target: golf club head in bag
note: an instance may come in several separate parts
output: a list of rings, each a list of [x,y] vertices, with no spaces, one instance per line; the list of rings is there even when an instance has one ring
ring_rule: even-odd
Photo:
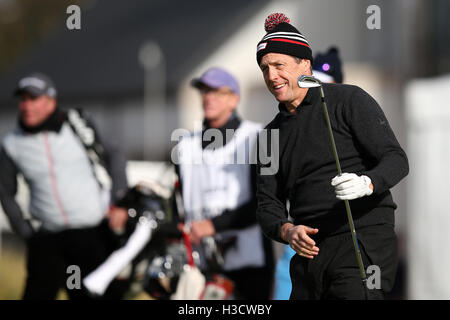
[[[151,183],[141,182],[129,190],[121,202],[122,205],[128,209],[128,217],[126,229],[126,232],[128,236],[133,232],[138,223],[150,223],[155,228],[161,223],[166,220],[166,207],[168,206],[165,194],[161,194]]]
[[[193,271],[185,268],[196,268],[198,275],[205,279],[206,282],[196,289],[200,294],[187,298],[182,295],[183,299],[189,299],[226,300],[233,296],[234,283],[229,279],[220,273],[216,266],[212,267],[210,266],[205,270],[201,270],[196,266],[203,265],[210,265],[212,257],[208,255],[217,254],[216,248],[211,248],[212,236],[208,239],[204,239],[202,245],[207,245],[206,256],[201,258],[199,252],[195,251],[192,252],[195,263],[191,267],[189,264],[188,251],[185,244],[181,242],[172,241],[167,243],[164,254],[151,257],[144,282],[144,290],[154,298],[160,300],[179,299],[179,293],[191,289],[185,287],[188,283],[197,287],[196,281],[192,282],[186,280],[187,272]],[[201,259],[206,259],[203,263],[199,263]]]
[[[105,261],[83,279],[83,283],[87,290],[94,296],[102,296],[106,291],[112,281],[119,278],[129,282],[130,286],[133,281],[139,277],[143,278],[143,275],[137,275],[137,265],[141,263],[147,255],[146,254],[154,232],[158,227],[166,218],[165,210],[165,199],[151,188],[143,184],[139,184],[134,187],[129,189],[121,200],[117,205],[121,207],[127,208],[129,217],[127,221],[124,233],[120,235],[119,241],[115,244],[112,252]],[[125,275],[124,270],[130,270]]]
[[[177,287],[179,278],[185,265],[187,265],[188,260],[185,247],[182,242],[172,242],[167,245],[165,249],[165,254],[154,256],[150,262],[144,280],[144,290],[154,298],[158,300],[169,300]]]

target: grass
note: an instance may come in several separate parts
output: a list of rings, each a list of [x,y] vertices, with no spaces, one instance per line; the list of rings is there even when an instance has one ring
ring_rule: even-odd
[[[14,300],[21,299],[26,278],[25,255],[25,250],[19,251],[3,246],[0,258],[0,300]]]
[[[2,238],[0,256],[0,300],[20,300],[22,296],[26,279],[26,249],[24,243],[14,235],[10,234],[1,234]],[[136,295],[131,297],[127,297],[127,299],[134,300],[152,300],[152,297],[144,292],[141,292]],[[67,300],[68,296],[65,290],[61,289],[57,295],[57,300]]]
[[[26,278],[26,248],[23,242],[13,234],[2,234],[1,245],[2,245],[0,259],[0,300],[21,300],[25,286]],[[59,300],[67,300],[67,294],[62,288],[58,293],[56,299]]]

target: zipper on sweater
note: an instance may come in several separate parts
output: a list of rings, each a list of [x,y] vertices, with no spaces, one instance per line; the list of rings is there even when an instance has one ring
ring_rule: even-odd
[[[47,132],[44,132],[43,135],[44,139],[44,143],[46,151],[47,158],[49,165],[49,172],[51,185],[53,194],[59,209],[63,218],[64,223],[67,227],[69,224],[68,218],[62,203],[61,198],[58,191],[56,181],[54,170],[54,166],[53,159],[51,155],[51,151]]]

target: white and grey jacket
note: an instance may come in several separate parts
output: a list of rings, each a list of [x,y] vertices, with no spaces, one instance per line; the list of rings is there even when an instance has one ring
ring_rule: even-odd
[[[259,268],[264,266],[267,262],[263,236],[261,231],[254,218],[254,212],[251,205],[254,201],[254,194],[251,169],[251,156],[261,125],[248,121],[235,121],[238,125],[234,133],[229,141],[217,148],[203,148],[202,143],[204,132],[195,132],[182,138],[178,146],[179,174],[181,185],[185,223],[189,224],[193,220],[211,219],[215,227],[217,239],[228,239],[235,238],[235,243],[224,252],[224,263],[222,267],[226,271],[233,271],[248,267]],[[248,225],[240,228],[244,221]],[[223,224],[229,224],[228,228],[223,228]],[[252,219],[255,223],[249,223]],[[233,118],[229,122],[233,122]]]
[[[55,232],[67,229],[92,227],[98,225],[105,215],[106,209],[102,197],[102,188],[94,172],[94,167],[88,155],[90,151],[83,143],[83,137],[68,120],[68,112],[57,109],[41,128],[29,132],[22,124],[3,138],[0,156],[0,197],[3,208],[10,222],[12,229],[26,240],[35,232],[29,222],[25,220],[22,212],[14,198],[17,191],[17,175],[22,174],[30,190],[29,212],[33,218],[41,222],[41,228],[46,231]],[[105,167],[112,181],[111,196],[111,202],[114,203],[120,193],[127,188],[127,181],[125,171],[125,160],[117,148],[101,140],[95,127],[90,119],[85,119],[84,123],[94,134],[95,143],[102,148]]]

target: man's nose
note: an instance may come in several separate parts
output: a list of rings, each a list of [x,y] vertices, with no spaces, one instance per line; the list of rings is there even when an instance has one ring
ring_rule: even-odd
[[[209,102],[215,99],[216,94],[213,92],[212,91],[204,93],[202,97],[204,102]]]
[[[272,81],[276,80],[278,78],[278,74],[276,70],[274,69],[276,68],[273,68],[269,67],[267,73],[268,79]]]
[[[19,103],[19,107],[22,109],[29,109],[32,105],[32,99],[28,98],[23,98],[25,99],[21,99]]]

